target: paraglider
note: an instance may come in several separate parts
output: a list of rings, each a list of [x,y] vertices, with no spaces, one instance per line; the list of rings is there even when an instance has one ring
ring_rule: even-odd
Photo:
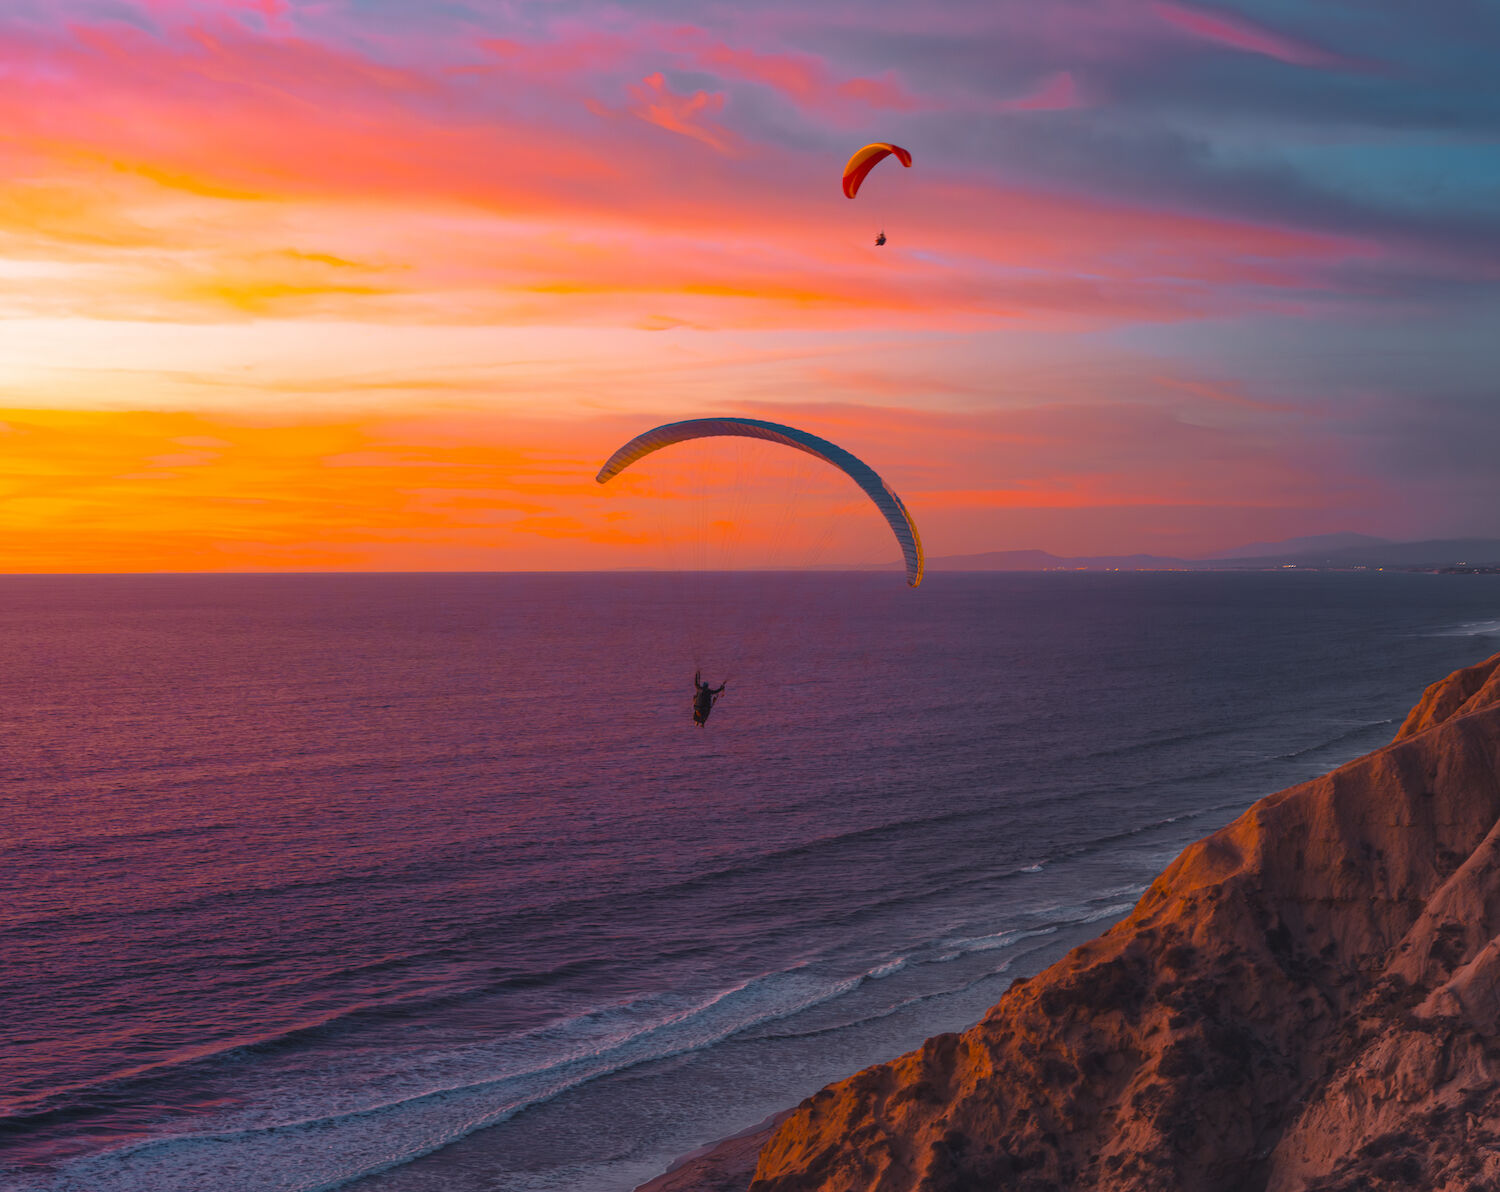
[[[888,156],[895,155],[904,167],[911,168],[913,158],[908,150],[894,144],[881,142],[869,144],[856,151],[845,166],[842,178],[843,193],[850,199],[854,199],[862,183],[873,168]]]
[[[912,517],[899,497],[871,467],[841,447],[806,431],[763,420],[738,417],[689,419],[665,424],[639,435],[614,452],[597,473],[596,481],[602,485],[645,456],[670,445],[699,438],[726,436],[760,439],[788,446],[822,460],[847,474],[872,501],[890,527],[902,551],[908,585],[918,587],[923,576],[924,558],[920,537]]]
[[[846,198],[854,199],[866,177],[874,167],[887,157],[894,156],[907,169],[912,165],[912,156],[906,149],[890,143],[879,142],[867,145],[856,151],[845,166],[842,178],[842,188]],[[886,234],[881,230],[875,240],[875,246],[883,246],[886,242]]]
[[[693,720],[698,727],[703,728],[713,708],[727,686],[727,682],[723,683],[717,688],[711,688],[707,682],[702,681],[701,670],[696,672],[694,677],[695,693],[693,704]]]
[[[846,450],[807,431],[759,419],[736,417],[692,419],[660,425],[630,440],[611,455],[595,475],[601,486],[641,459],[673,444],[708,438],[752,439],[791,447],[839,470],[852,480],[883,516],[902,552],[907,583],[914,588],[921,583],[924,567],[923,545],[910,513],[899,497],[872,468]],[[714,569],[701,554],[695,567],[674,569],[672,574],[684,577],[696,575],[692,598],[684,602],[680,619],[697,661],[710,651],[722,666],[722,649],[736,649],[724,639],[737,640],[741,650],[747,635],[746,610],[754,621],[756,612],[741,605],[732,622],[716,624],[712,638],[696,623],[713,614],[717,603],[711,594],[723,585],[715,578],[735,569]],[[703,679],[701,665],[694,675],[693,721],[701,730],[728,684],[723,681],[715,688]],[[749,483],[760,487],[762,472],[751,473]]]

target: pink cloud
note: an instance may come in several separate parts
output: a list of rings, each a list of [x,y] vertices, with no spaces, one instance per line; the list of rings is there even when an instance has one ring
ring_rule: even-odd
[[[290,13],[289,0],[140,0],[144,8],[158,21],[166,22],[179,20],[186,16],[197,16],[221,14],[227,10],[256,13],[269,22],[278,20]]]
[[[1346,60],[1312,45],[1275,32],[1237,16],[1214,12],[1166,0],[1151,0],[1150,9],[1159,19],[1192,36],[1250,53],[1265,55],[1290,64],[1311,67],[1343,66],[1349,64]]]
[[[677,41],[697,47],[689,54],[694,63],[727,77],[744,79],[768,85],[799,101],[812,102],[828,89],[828,69],[823,61],[810,55],[763,53],[745,49],[736,50],[721,42],[705,42],[705,36],[699,29],[678,30]]]
[[[613,68],[628,60],[638,48],[633,41],[619,35],[590,32],[581,33],[549,42],[530,43],[506,38],[481,39],[480,47],[501,59],[507,69],[543,78],[555,79],[561,75],[571,75]]]
[[[1160,387],[1211,403],[1216,403],[1248,410],[1287,414],[1295,413],[1299,408],[1298,404],[1282,400],[1274,401],[1249,394],[1242,383],[1220,380],[1211,381],[1196,377],[1159,375],[1153,379]]]
[[[1071,72],[1062,71],[1050,76],[1035,90],[1025,95],[1004,101],[997,105],[997,111],[1040,111],[1069,109],[1084,106]]]
[[[774,90],[805,109],[828,114],[856,108],[914,110],[926,106],[903,86],[892,71],[881,77],[838,77],[823,58],[803,52],[770,52],[730,45],[693,26],[644,26],[627,35],[564,27],[551,41],[531,42],[498,38],[480,40],[479,47],[501,59],[508,70],[555,83],[562,77],[581,77],[633,63],[654,64],[666,59],[669,66],[710,72],[723,79],[749,82]]]
[[[924,105],[903,87],[894,76],[881,79],[855,78],[839,83],[834,90],[839,97],[856,101],[870,107],[898,110],[915,110]]]
[[[0,117],[26,177],[0,196],[0,240],[51,244],[104,260],[113,246],[120,283],[88,293],[70,279],[29,286],[27,302],[70,302],[93,313],[201,316],[357,312],[370,319],[540,322],[641,327],[990,326],[1009,319],[1049,325],[1096,325],[1118,319],[1165,321],[1293,305],[1295,292],[1324,285],[1319,272],[1366,249],[1345,238],[1010,187],[932,165],[901,172],[884,197],[891,245],[872,253],[868,210],[837,198],[837,164],[823,155],[743,142],[729,125],[723,92],[677,93],[660,71],[629,85],[599,65],[633,61],[635,41],[605,34],[540,43],[490,42],[488,66],[458,77],[442,65],[391,65],[350,50],[226,21],[155,37],[119,24],[79,27],[70,38],[0,40],[0,61],[26,71],[24,85],[0,94]],[[691,46],[820,104],[841,86],[813,56],[721,53],[719,42]],[[624,110],[589,105],[574,71],[630,98]],[[1067,76],[1055,76],[1020,103],[1034,109],[1069,98]],[[351,277],[328,256],[379,262],[379,276]],[[132,245],[170,249],[152,257],[126,252]],[[306,230],[290,239],[286,220],[307,221]],[[723,155],[708,168],[704,145]]]
[[[724,77],[740,79],[770,87],[804,108],[829,111],[852,104],[875,109],[914,110],[924,106],[889,72],[882,78],[855,77],[838,80],[824,59],[806,53],[770,53],[730,46],[725,43],[711,40],[705,31],[692,27],[677,28],[666,40],[667,44],[687,54],[691,64]]]
[[[523,117],[445,123],[422,105],[445,95],[443,81],[419,69],[382,65],[355,53],[293,38],[258,36],[243,27],[226,23],[211,30],[196,26],[169,37],[154,37],[124,26],[73,27],[69,40],[50,44],[15,38],[0,44],[0,61],[33,68],[25,87],[0,94],[0,115],[12,142],[72,173],[88,162],[142,174],[177,189],[274,197],[346,195],[386,196],[421,193],[473,198],[532,195],[534,205],[563,178],[603,180],[614,172],[607,158],[592,146],[562,139]],[[525,158],[532,168],[520,172],[505,163]]]
[[[663,129],[699,140],[722,153],[730,153],[737,143],[734,134],[711,119],[724,109],[724,95],[700,90],[689,96],[673,92],[659,71],[646,77],[641,84],[627,88],[634,102],[629,109],[632,114]]]

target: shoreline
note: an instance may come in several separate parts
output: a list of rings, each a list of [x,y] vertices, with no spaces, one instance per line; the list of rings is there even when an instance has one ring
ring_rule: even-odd
[[[810,1089],[800,1096],[792,1090],[788,1095],[798,1099],[755,1124],[676,1156],[661,1173],[634,1187],[631,1192],[746,1192],[755,1170],[760,1150],[783,1122],[797,1110],[805,1099],[820,1090]],[[1007,969],[1013,981],[1028,981],[1063,958],[1076,947],[1094,939],[1117,920],[1113,919],[1078,923],[1060,929],[1041,944],[1017,957],[1017,963]],[[970,1026],[986,1011],[983,1006],[959,1026],[934,1023],[922,1038]],[[831,1078],[830,1084],[855,1075],[859,1068]],[[873,1063],[889,1062],[890,1055]]]
[[[691,1151],[675,1160],[659,1175],[636,1187],[635,1192],[744,1192],[753,1177],[760,1151],[776,1130],[796,1110],[795,1105],[774,1114],[739,1132]]]

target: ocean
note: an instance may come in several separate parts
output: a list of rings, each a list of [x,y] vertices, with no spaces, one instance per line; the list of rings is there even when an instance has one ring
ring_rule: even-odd
[[[1291,573],[934,574],[916,591],[891,574],[546,574],[1,577],[0,600],[0,1186],[20,1192],[302,1192],[348,1186],[366,1192],[626,1192],[695,1147],[745,1128],[835,1079],[977,1019],[1009,985],[1120,918],[1173,855],[1265,795],[1385,743],[1426,684],[1500,650],[1500,579],[1489,576]],[[728,686],[705,729],[691,723],[692,675]]]

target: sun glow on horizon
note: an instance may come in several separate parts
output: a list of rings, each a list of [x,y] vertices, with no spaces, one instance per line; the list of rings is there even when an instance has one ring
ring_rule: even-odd
[[[990,66],[907,57],[899,14],[872,6],[863,50],[839,37],[841,16],[805,17],[768,3],[758,21],[696,26],[623,11],[595,23],[475,0],[470,19],[324,4],[19,2],[0,22],[0,64],[16,85],[0,96],[0,382],[4,571],[608,566],[644,547],[639,529],[587,489],[600,452],[650,424],[695,413],[746,413],[807,427],[873,459],[915,510],[934,555],[1036,546],[1062,553],[1188,552],[1343,527],[1398,534],[1440,529],[1495,481],[1464,453],[1476,436],[1468,355],[1441,352],[1449,294],[1493,286],[1493,267],[1443,223],[1353,207],[1336,220],[1296,170],[1178,100],[1137,104],[1130,81],[1190,78],[1209,56],[1265,84],[1215,99],[1314,143],[1269,102],[1282,79],[1331,88],[1376,57],[1367,46],[1334,53],[1326,36],[1175,4],[1091,5],[1044,23],[1019,4],[948,10],[954,33],[996,49]],[[848,150],[878,131],[913,147],[917,162],[849,203],[836,183]],[[1417,370],[1370,368],[1367,348],[1396,339],[1413,359],[1449,360],[1410,453]],[[1178,128],[1221,145],[1218,158],[1172,147]],[[1088,48],[1106,30],[1121,49],[1106,65]],[[1319,194],[1339,192],[1333,154]]]

